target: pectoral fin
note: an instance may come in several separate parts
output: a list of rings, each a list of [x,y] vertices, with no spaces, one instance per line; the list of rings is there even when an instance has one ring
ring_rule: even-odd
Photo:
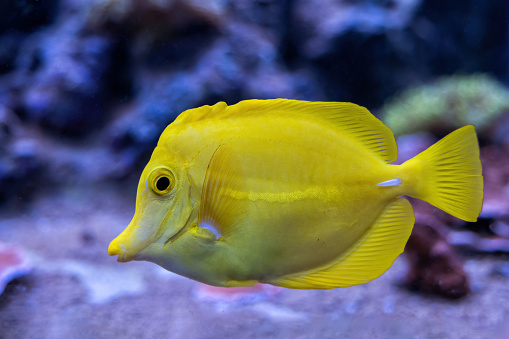
[[[410,235],[414,222],[414,215],[410,203],[405,198],[397,198],[387,206],[367,233],[351,250],[332,265],[326,268],[269,282],[271,284],[289,288],[312,289],[327,289],[351,286],[366,283],[378,277],[390,268],[396,258],[401,254]]]
[[[218,240],[226,236],[240,226],[244,212],[245,203],[238,199],[234,198],[232,192],[238,192],[244,190],[245,186],[245,179],[243,175],[239,160],[231,148],[226,145],[220,145],[214,153],[209,163],[206,173],[203,186],[201,200],[198,225],[211,232]]]

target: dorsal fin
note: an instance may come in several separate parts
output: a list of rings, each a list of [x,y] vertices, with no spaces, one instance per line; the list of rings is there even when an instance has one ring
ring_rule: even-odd
[[[368,282],[378,277],[391,267],[394,261],[403,251],[412,230],[415,219],[411,205],[405,198],[396,198],[384,210],[364,237],[347,253],[331,266],[317,271],[299,274],[267,282],[274,285],[290,288],[313,289],[327,289],[351,286]]]
[[[238,159],[230,148],[225,145],[220,145],[214,153],[208,165],[202,190],[200,210],[199,214],[198,225],[211,231],[218,239],[222,238],[231,232],[239,226],[243,215],[245,214],[243,201],[232,197],[232,192],[236,192],[243,190],[245,182]]]
[[[339,131],[351,139],[360,143],[387,163],[397,160],[397,146],[392,131],[365,108],[351,103],[341,102],[315,102],[281,99],[258,100],[254,99],[242,101],[229,107],[223,101],[211,106],[205,106],[185,111],[175,120],[175,124],[182,124],[206,120],[212,120],[268,114],[275,115],[300,116],[320,121]]]

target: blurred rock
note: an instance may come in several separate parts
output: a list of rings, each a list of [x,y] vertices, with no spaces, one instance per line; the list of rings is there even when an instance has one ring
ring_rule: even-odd
[[[194,292],[194,296],[201,301],[221,303],[238,304],[246,304],[260,302],[261,300],[274,299],[277,294],[281,293],[282,289],[281,287],[274,286],[266,284],[256,284],[251,287],[230,287],[228,288],[212,286],[200,283],[197,283]]]
[[[55,274],[68,275],[72,276],[84,286],[87,292],[86,298],[88,303],[95,304],[106,304],[115,299],[128,296],[134,296],[142,294],[147,288],[143,275],[143,271],[138,267],[122,267],[102,265],[80,260],[61,259],[57,260],[51,260],[41,257],[35,257],[34,260],[39,270]]]
[[[28,199],[39,189],[40,181],[46,173],[44,163],[38,152],[39,148],[35,141],[25,138],[26,134],[18,118],[10,110],[5,107],[0,105],[0,204],[9,200],[14,200],[16,205],[19,201],[23,202]]]
[[[25,39],[26,35],[19,32],[11,32],[11,33],[0,34],[0,75],[8,73],[15,69],[15,60],[19,51],[20,46],[21,42]]]
[[[39,33],[25,40],[24,50],[18,60],[19,68],[22,75],[22,83],[17,84],[20,95],[17,110],[22,112],[23,117],[31,122],[35,122],[46,128],[59,134],[69,137],[80,137],[88,134],[104,122],[106,115],[103,93],[105,89],[105,73],[110,66],[111,58],[110,52],[111,42],[107,37],[87,34],[82,32],[78,22],[66,21],[63,25]]]
[[[163,73],[158,76],[153,75],[145,77],[145,81],[137,98],[133,105],[125,108],[120,118],[111,125],[107,134],[113,150],[121,155],[122,162],[117,172],[120,177],[136,168],[142,168],[148,160],[147,156],[155,147],[162,131],[170,123],[183,111],[189,108],[193,108],[203,97],[203,89],[199,81],[195,81],[195,76],[183,73],[174,74]]]
[[[503,148],[492,145],[491,146],[483,147],[481,151],[481,160],[483,167],[483,173],[485,189],[485,195],[481,217],[495,219],[509,219],[509,148]]]
[[[495,265],[494,266],[491,273],[496,276],[500,276],[505,278],[509,278],[509,263],[505,262],[507,263],[498,263]]]
[[[448,237],[447,241],[452,245],[456,246],[461,247],[470,251],[476,252],[487,253],[509,253],[509,239],[502,237],[493,236],[491,237],[482,236],[478,234],[471,232],[451,232]]]
[[[31,265],[26,254],[21,247],[15,246],[11,244],[7,244],[0,242],[0,295],[3,291],[8,282],[25,274],[29,273],[31,269]]]
[[[31,32],[38,28],[52,23],[55,18],[60,0],[54,0],[34,1],[26,0],[22,0],[20,1],[2,1],[2,11],[0,11],[0,34],[3,32],[16,31]]]
[[[396,139],[398,150],[398,158],[395,164],[401,164],[406,161],[414,157],[425,150],[437,141],[439,141],[432,134],[423,132],[423,133],[410,134],[401,136]]]
[[[369,107],[380,105],[384,100],[413,83],[421,83],[440,75],[456,72],[470,73],[477,71],[491,72],[500,76],[507,76],[507,64],[505,54],[500,52],[500,47],[507,44],[507,30],[501,28],[509,9],[509,3],[504,0],[491,1],[481,5],[475,0],[466,1],[459,6],[456,0],[447,0],[436,3],[432,1],[406,0],[375,1],[371,0],[347,1],[328,0],[324,1],[300,0],[295,2],[292,25],[294,32],[290,39],[295,53],[290,57],[294,60],[309,59],[321,77],[328,97],[360,103]]]
[[[83,11],[88,25],[99,29],[104,28],[112,24],[121,24],[125,26],[132,26],[136,29],[143,29],[149,28],[150,34],[160,34],[165,35],[169,33],[188,28],[191,24],[202,22],[213,25],[220,25],[224,17],[227,7],[228,2],[223,0],[193,0],[189,1],[181,0],[161,0],[155,1],[133,0],[94,0],[84,2],[80,0],[67,0],[67,8],[73,10],[79,9]]]
[[[192,65],[188,65],[182,70],[175,70],[173,66],[164,68],[156,74],[151,67],[140,67],[135,75],[138,80],[138,93],[132,105],[126,106],[120,114],[120,118],[109,127],[110,143],[115,151],[124,155],[126,171],[129,171],[129,163],[143,166],[148,159],[147,155],[152,152],[162,131],[170,123],[183,111],[206,104],[212,105],[221,100],[231,104],[247,98],[271,98],[282,97],[302,99],[320,99],[322,95],[313,76],[304,70],[288,71],[280,64],[274,44],[270,36],[265,34],[264,30],[238,22],[234,22],[224,27],[223,37],[210,37],[210,45],[203,45],[196,54],[184,55],[197,58]],[[179,58],[170,59],[179,65]],[[189,43],[194,40],[193,36],[189,36]]]
[[[454,299],[463,297],[470,292],[470,288],[467,275],[464,270],[462,262],[454,250],[448,243],[445,236],[437,228],[424,224],[416,223],[409,240],[405,248],[405,254],[410,266],[406,278],[406,284],[412,289],[427,293],[431,293],[444,297]]]
[[[503,237],[509,239],[509,218],[504,219],[506,220],[498,220],[491,226],[492,232],[498,236]]]
[[[302,29],[303,39],[301,46],[303,53],[311,58],[318,58],[334,52],[342,45],[341,37],[345,37],[354,32],[365,33],[365,37],[372,35],[382,35],[389,29],[402,29],[407,27],[421,4],[421,0],[400,1],[396,0],[382,1],[363,0],[357,1],[342,1],[328,0],[317,2],[310,0],[298,0],[295,6],[294,13],[297,22],[302,28],[307,27],[307,31]]]

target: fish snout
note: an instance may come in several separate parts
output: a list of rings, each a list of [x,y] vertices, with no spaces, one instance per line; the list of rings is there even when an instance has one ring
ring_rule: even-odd
[[[132,260],[133,256],[128,254],[128,252],[126,249],[125,245],[119,241],[119,237],[116,237],[110,244],[108,248],[108,254],[111,256],[119,255],[117,261],[120,262],[128,262]]]
[[[150,228],[144,227],[134,220],[116,238],[112,240],[108,248],[108,254],[111,256],[118,255],[118,262],[128,262],[139,258],[139,254],[148,246],[153,242],[154,234],[153,230]]]

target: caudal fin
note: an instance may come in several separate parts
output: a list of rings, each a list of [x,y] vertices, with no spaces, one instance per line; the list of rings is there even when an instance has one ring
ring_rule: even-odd
[[[468,125],[451,133],[429,148],[402,165],[408,168],[417,178],[410,196],[421,199],[454,216],[467,221],[476,221],[482,209],[483,195],[483,184],[482,169],[479,154],[479,148],[474,126]]]

